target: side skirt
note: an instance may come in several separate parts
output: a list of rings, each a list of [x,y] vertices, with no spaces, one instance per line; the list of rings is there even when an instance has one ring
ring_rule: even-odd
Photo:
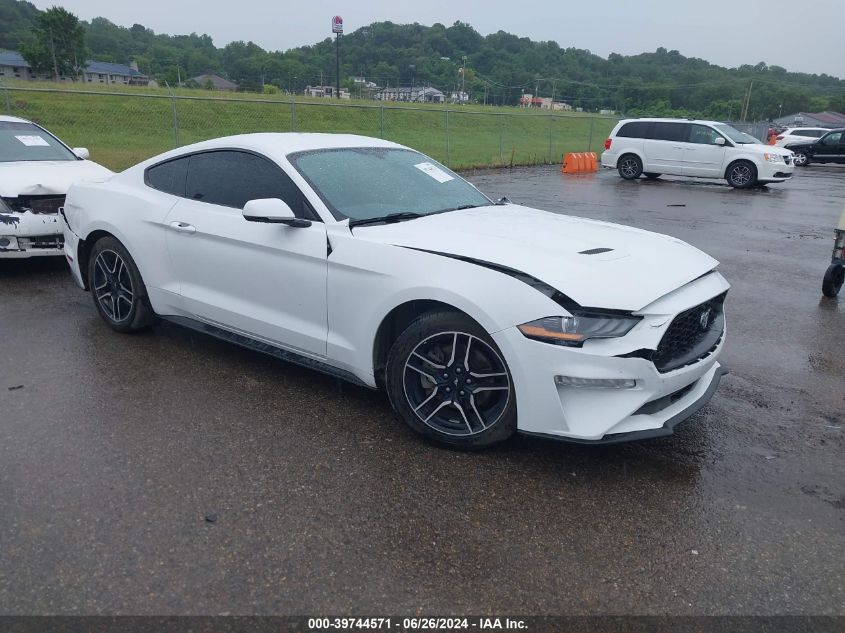
[[[271,344],[200,321],[186,317],[171,315],[159,317],[162,319],[193,330],[273,357],[291,363],[332,376],[369,389],[374,389],[349,371],[335,367],[329,364]]]

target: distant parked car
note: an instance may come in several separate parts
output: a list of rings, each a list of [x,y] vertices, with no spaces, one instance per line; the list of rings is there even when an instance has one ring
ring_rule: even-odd
[[[725,341],[724,299],[729,285],[716,270],[717,261],[679,240],[641,230],[493,201],[465,180],[425,155],[388,141],[352,135],[266,133],[221,138],[183,147],[150,159],[101,183],[76,183],[69,192],[64,216],[65,250],[75,282],[91,292],[95,307],[110,328],[129,333],[151,326],[157,316],[259,351],[371,387],[384,386],[394,408],[413,430],[441,443],[464,447],[489,445],[520,431],[583,441],[613,442],[666,435],[710,399],[724,371],[717,360]]]
[[[653,180],[663,174],[708,178],[725,179],[735,188],[747,188],[755,185],[786,181],[793,175],[792,153],[788,150],[763,144],[757,139],[726,124],[711,121],[667,119],[620,120],[605,143],[605,151],[601,158],[602,166],[617,169],[621,177],[632,181],[643,175]]]
[[[70,184],[81,179],[109,177],[113,172],[87,159],[89,154],[86,148],[71,149],[45,129],[27,120],[8,116],[0,116],[0,258],[23,258],[35,256],[59,256],[63,254],[62,227],[58,220],[59,209],[63,206]]]
[[[810,143],[815,141],[825,135],[831,129],[827,128],[802,128],[788,128],[779,133],[776,137],[776,145],[780,147],[791,149],[792,145],[800,143]]]
[[[794,154],[794,163],[798,166],[806,166],[813,162],[820,163],[845,163],[845,129],[837,129],[829,131],[819,139],[813,142],[791,145],[790,149]]]

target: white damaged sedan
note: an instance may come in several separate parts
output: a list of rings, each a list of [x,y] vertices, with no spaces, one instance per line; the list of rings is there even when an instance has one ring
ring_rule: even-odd
[[[425,155],[391,142],[359,136],[320,134],[247,134],[198,143],[157,156],[102,183],[78,183],[70,189],[65,207],[65,253],[77,284],[91,292],[98,313],[115,331],[132,332],[150,327],[157,317],[369,387],[384,387],[395,410],[419,434],[452,446],[477,447],[503,440],[517,431],[582,442],[605,443],[666,435],[711,399],[724,372],[718,360],[725,338],[724,300],[729,287],[713,258],[677,239],[628,227],[492,201],[459,176]]]
[[[26,258],[36,256],[59,256],[63,254],[61,226],[58,215],[69,186],[78,179],[103,178],[113,175],[111,171],[87,159],[89,150],[82,148],[71,149],[43,128],[27,120],[8,116],[0,116],[0,258]]]

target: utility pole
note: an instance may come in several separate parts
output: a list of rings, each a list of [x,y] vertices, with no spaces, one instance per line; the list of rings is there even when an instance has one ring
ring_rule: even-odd
[[[749,86],[747,93],[745,104],[743,109],[741,118],[741,122],[745,122],[747,118],[748,111],[749,109],[753,86],[753,79],[752,79]]]
[[[552,110],[554,110],[554,105],[556,86],[556,80],[557,79],[553,80],[552,97],[551,96],[552,102]]]
[[[465,89],[465,81],[466,67],[467,57],[463,55],[462,60],[461,76],[462,78],[461,89],[461,93],[459,96],[459,101],[462,105],[464,101]]]
[[[59,75],[55,50],[55,44],[52,26],[49,26],[49,35],[51,54],[53,65],[54,77],[54,81],[59,82]]]

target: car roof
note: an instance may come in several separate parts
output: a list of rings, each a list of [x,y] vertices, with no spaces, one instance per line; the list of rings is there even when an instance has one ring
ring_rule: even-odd
[[[636,121],[647,122],[669,122],[692,123],[711,125],[721,124],[721,122],[710,120],[697,119],[675,118],[644,117],[639,118],[625,119],[619,122],[624,123]]]
[[[17,117],[6,115],[0,115],[0,122],[8,122],[27,123],[31,123],[31,121]]]
[[[216,138],[181,147],[156,156],[140,164],[145,166],[194,152],[218,149],[240,149],[256,152],[276,160],[284,160],[286,156],[295,152],[326,149],[373,147],[388,147],[405,149],[404,146],[385,140],[361,135],[321,133],[252,133]]]

